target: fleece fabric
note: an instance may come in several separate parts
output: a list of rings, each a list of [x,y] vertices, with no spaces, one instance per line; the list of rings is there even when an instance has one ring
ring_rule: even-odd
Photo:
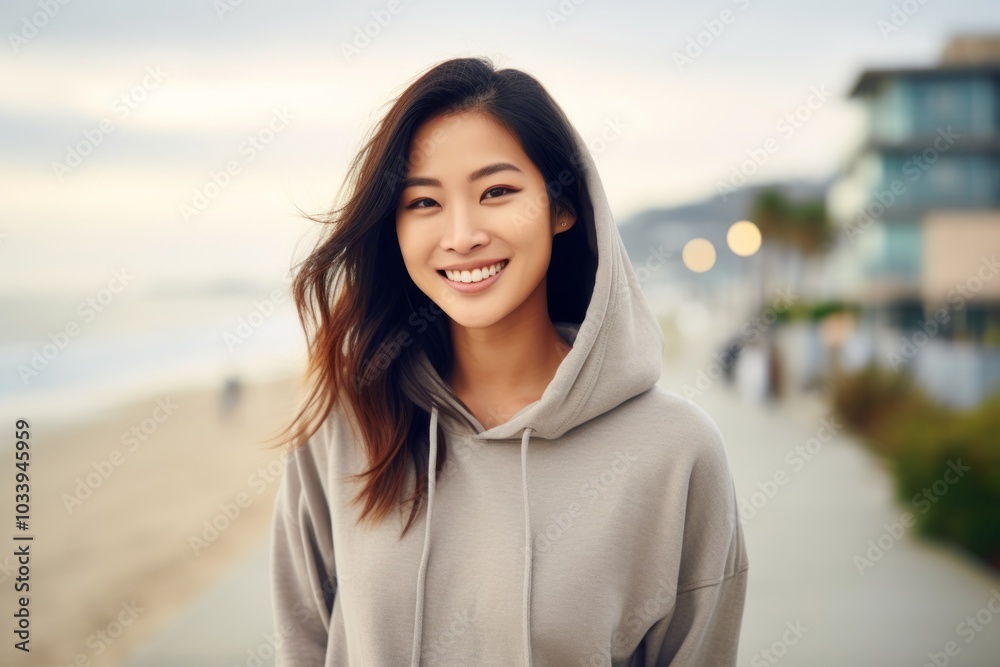
[[[272,517],[271,576],[278,667],[517,666],[724,667],[736,664],[749,565],[726,447],[715,421],[695,403],[656,384],[662,373],[663,332],[643,295],[611,213],[596,167],[583,138],[573,130],[595,214],[587,227],[588,243],[598,259],[594,290],[583,323],[553,323],[571,347],[542,396],[499,425],[486,429],[450,391],[449,399],[475,427],[431,410],[429,471],[435,470],[438,421],[446,435],[447,463],[437,480],[433,474],[418,516],[402,541],[400,512],[376,526],[356,523],[360,508],[349,503],[358,488],[345,480],[368,467],[364,449],[352,434],[351,415],[340,402],[305,446],[287,453]],[[420,364],[427,382],[447,387],[425,355]]]

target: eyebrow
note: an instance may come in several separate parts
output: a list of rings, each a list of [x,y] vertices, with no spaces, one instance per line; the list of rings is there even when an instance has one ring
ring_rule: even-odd
[[[506,162],[502,162],[483,167],[469,174],[468,179],[469,183],[501,171],[511,170],[521,173],[524,172],[514,165]],[[404,179],[402,189],[419,186],[432,186],[441,187],[441,183],[438,179],[422,177],[412,177]]]

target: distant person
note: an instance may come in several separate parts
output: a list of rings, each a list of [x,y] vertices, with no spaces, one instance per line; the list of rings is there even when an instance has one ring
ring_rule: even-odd
[[[587,144],[540,83],[520,70],[495,68],[486,58],[457,58],[431,67],[400,94],[355,159],[347,199],[324,219],[333,223],[296,275],[292,290],[301,316],[318,324],[310,334],[310,369],[316,372],[308,399],[286,432],[294,432],[273,514],[271,569],[278,667],[441,665],[537,665],[626,664],[721,667],[735,665],[747,582],[748,559],[723,437],[710,416],[684,397],[655,385],[662,372],[663,334],[639,287]]]
[[[739,336],[735,336],[726,343],[722,355],[722,364],[724,375],[727,385],[731,386],[734,382],[735,373],[735,369],[744,343]]]
[[[779,347],[775,343],[769,342],[767,349],[767,386],[768,390],[767,395],[768,400],[775,401],[779,399],[783,396],[783,370],[781,362]]]
[[[238,376],[233,375],[226,378],[222,392],[221,399],[221,406],[223,414],[229,414],[235,411],[240,401],[242,390],[242,384]]]

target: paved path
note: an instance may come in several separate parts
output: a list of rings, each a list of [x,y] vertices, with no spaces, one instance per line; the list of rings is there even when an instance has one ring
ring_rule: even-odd
[[[713,416],[725,436],[740,498],[758,505],[743,515],[752,569],[738,664],[742,666],[873,667],[921,666],[1000,667],[1000,615],[989,608],[1000,610],[1000,577],[950,548],[917,540],[905,526],[897,540],[884,526],[897,523],[908,508],[893,501],[890,478],[855,440],[841,431],[827,439],[824,407],[818,400],[800,396],[776,409],[747,402],[719,380],[694,399]],[[125,663],[127,667],[269,666],[266,640],[271,627],[266,544]],[[683,357],[668,360],[661,385],[676,391],[696,380],[698,368],[710,369],[710,342],[703,338],[700,352],[688,346]],[[870,541],[880,542],[889,548],[860,574],[854,556],[866,557]],[[807,447],[814,437],[809,460],[794,453],[795,447]]]
[[[267,545],[263,544],[183,613],[179,618],[126,660],[124,667],[273,667],[274,661],[269,639],[273,630],[268,568],[269,558]]]
[[[831,419],[819,399],[801,395],[775,409],[742,399],[721,380],[693,399],[714,417],[725,437],[739,497],[746,501],[743,520],[751,569],[738,665],[754,667],[774,664],[816,667],[881,667],[914,666],[999,667],[1000,655],[1000,576],[953,549],[913,537],[911,527],[895,527],[904,512],[919,513],[919,508],[903,506],[893,499],[891,478],[870,453]],[[712,349],[692,350],[689,343],[682,358],[669,360],[660,384],[675,391],[696,380],[699,368],[710,370]],[[885,553],[860,572],[854,556],[867,557],[868,541],[881,542]],[[796,447],[806,448],[803,456],[794,451]]]

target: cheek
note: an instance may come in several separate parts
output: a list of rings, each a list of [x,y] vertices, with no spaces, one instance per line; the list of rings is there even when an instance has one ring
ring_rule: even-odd
[[[522,251],[532,255],[545,254],[551,245],[551,234],[548,214],[543,212],[528,216],[524,215],[513,220],[507,237],[512,245]]]
[[[396,225],[396,234],[401,254],[408,268],[411,268],[419,259],[422,252],[420,235],[416,233],[414,226],[405,222],[402,222]]]
[[[430,259],[433,254],[435,245],[434,238],[418,225],[410,225],[405,222],[397,226],[397,238],[405,269],[414,283],[424,289],[431,284],[435,273],[430,264]]]
[[[534,245],[544,240],[543,236],[550,236],[550,215],[547,201],[540,194],[534,194],[517,203],[516,208],[504,212],[506,226],[509,231],[511,241],[520,245]]]

